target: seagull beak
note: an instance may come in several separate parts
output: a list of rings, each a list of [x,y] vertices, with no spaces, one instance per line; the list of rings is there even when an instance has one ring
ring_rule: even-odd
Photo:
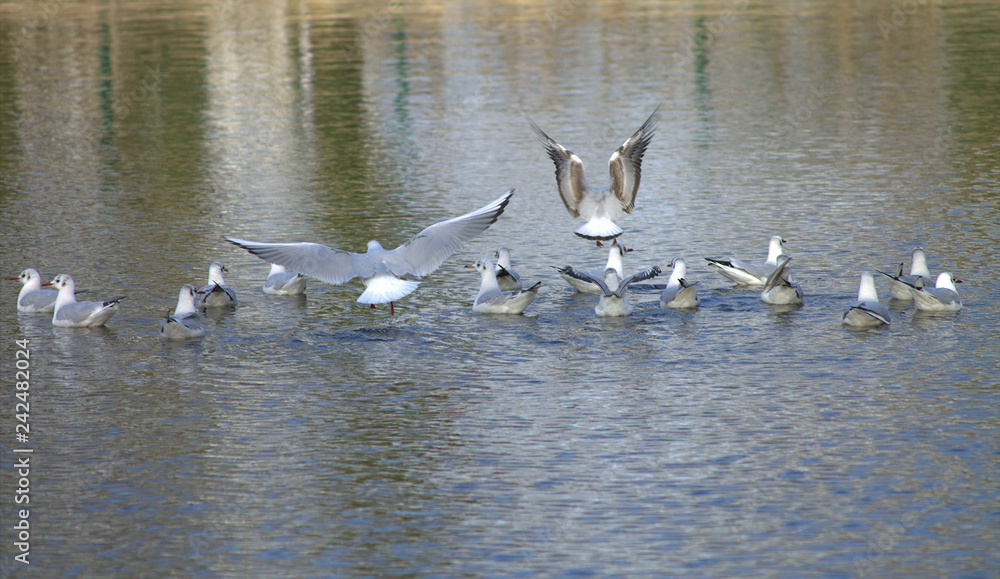
[[[953,279],[953,282],[956,283],[963,283],[963,281],[959,279]]]
[[[464,267],[471,269],[475,269],[475,266],[471,264],[468,264]]]
[[[51,286],[54,284],[51,281],[49,282],[45,282],[40,285],[44,286]]]

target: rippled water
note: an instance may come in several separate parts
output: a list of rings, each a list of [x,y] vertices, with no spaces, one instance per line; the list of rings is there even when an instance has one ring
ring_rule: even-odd
[[[1000,242],[1000,49],[1000,9],[992,2],[707,2],[233,3],[0,3],[0,265],[9,275],[33,265],[47,276],[70,272],[91,299],[127,294],[120,312],[101,330],[59,330],[43,317],[15,313],[16,281],[3,286],[3,353],[11,385],[17,340],[30,341],[30,443],[15,443],[14,390],[7,386],[0,418],[3,574],[49,576],[820,576],[1000,576],[998,400],[1000,317],[994,258]],[[583,158],[593,181],[603,182],[605,158],[661,103],[660,127],[647,154],[635,213],[622,218],[629,270],[685,257],[703,302],[696,312],[663,310],[656,301],[665,277],[635,288],[631,318],[598,319],[593,296],[574,295],[551,266],[602,267],[608,253],[572,235],[575,226],[556,194],[552,165],[528,128],[528,117]],[[260,292],[267,264],[222,241],[222,235],[277,241],[311,240],[358,251],[373,237],[392,247],[431,223],[480,207],[510,187],[518,189],[505,215],[396,305],[396,316],[355,303],[360,282],[334,287],[312,280],[305,298],[272,298]],[[955,271],[965,307],[958,315],[921,316],[908,304],[890,302],[892,326],[863,333],[842,328],[839,317],[855,298],[860,270],[893,269],[918,245],[927,249],[931,272]],[[773,308],[704,267],[704,256],[763,259],[772,234],[782,234],[807,300],[801,309]],[[157,326],[184,282],[203,283],[212,260],[224,260],[242,304],[232,313],[209,315],[206,338],[179,344],[161,342]],[[478,275],[463,266],[508,244],[521,277],[544,284],[525,316],[472,315]],[[18,481],[13,465],[17,448],[30,448],[30,567],[15,561]]]

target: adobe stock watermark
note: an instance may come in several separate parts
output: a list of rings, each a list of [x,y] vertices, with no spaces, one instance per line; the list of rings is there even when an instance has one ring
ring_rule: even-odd
[[[124,122],[132,115],[133,111],[147,101],[151,96],[159,91],[163,78],[159,63],[154,65],[146,64],[146,72],[139,84],[116,100],[112,108],[114,113],[115,122],[119,124],[118,136],[128,135],[128,131],[124,126]]]
[[[893,33],[898,31],[909,23],[910,17],[917,13],[920,8],[929,4],[928,0],[894,0],[892,6],[892,10],[888,21],[879,16],[877,23],[881,35],[884,42],[888,41]]]
[[[12,31],[8,33],[11,51],[17,61],[23,60],[23,52],[24,44],[37,36],[39,29],[50,25],[55,17],[60,13],[69,0],[44,0],[40,2],[32,3],[31,7],[33,11],[32,15],[24,19],[19,26],[14,26]]]
[[[877,524],[874,536],[868,537],[865,555],[854,559],[855,571],[858,577],[866,577],[876,569],[881,559],[896,548],[906,535],[922,521],[927,514],[945,505],[942,497],[949,491],[953,480],[962,474],[960,470],[954,467],[948,467],[942,477],[943,482],[917,495],[912,502],[912,507],[907,509],[891,522]]]

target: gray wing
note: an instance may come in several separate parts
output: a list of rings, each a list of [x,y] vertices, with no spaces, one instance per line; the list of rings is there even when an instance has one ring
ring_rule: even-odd
[[[765,292],[772,289],[780,283],[784,285],[791,285],[788,278],[787,266],[791,259],[789,256],[782,255],[777,258],[777,265],[774,271],[769,275],[763,288]]]
[[[641,164],[645,151],[653,137],[660,107],[659,105],[635,133],[613,153],[609,160],[609,169],[611,176],[611,191],[621,201],[623,209],[626,213],[632,213],[641,175]]]
[[[595,276],[588,272],[577,270],[570,266],[568,266],[559,269],[560,272],[577,279],[595,284],[601,289],[604,295],[611,295],[612,293],[606,284],[603,279]]]
[[[364,254],[358,254],[328,247],[324,245],[313,243],[264,243],[244,240],[231,237],[223,237],[228,241],[271,263],[277,263],[291,270],[297,271],[335,285],[343,284],[355,277],[367,278],[375,274],[374,261]]]
[[[661,273],[661,269],[657,266],[651,266],[651,267],[636,273],[629,277],[622,280],[614,294],[618,297],[622,297],[624,294],[626,289],[631,283],[654,278]]]
[[[532,128],[541,141],[545,149],[556,168],[555,172],[559,194],[571,216],[579,217],[579,206],[587,189],[584,174],[583,162],[578,156],[558,143],[550,137],[531,121],[529,121]]]
[[[431,225],[396,249],[382,256],[392,273],[398,276],[408,273],[420,277],[427,275],[435,270],[449,257],[457,251],[467,242],[479,235],[495,222],[504,211],[515,189],[510,189],[503,195],[489,204],[470,213]],[[308,270],[296,268],[304,273],[312,275]]]

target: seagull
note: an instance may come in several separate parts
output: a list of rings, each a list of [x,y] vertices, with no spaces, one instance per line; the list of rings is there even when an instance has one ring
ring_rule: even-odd
[[[270,271],[263,287],[263,292],[272,295],[300,295],[304,293],[306,288],[307,280],[304,274],[295,272],[289,272],[284,265],[276,264],[271,264]]]
[[[210,266],[208,284],[198,290],[197,305],[201,307],[231,307],[237,304],[236,295],[234,289],[226,284],[222,273],[229,270],[219,261],[215,261]]]
[[[522,289],[522,283],[520,277],[511,267],[511,256],[510,251],[506,246],[501,246],[496,251],[495,256],[497,261],[495,267],[495,273],[500,289],[506,291],[517,291]]]
[[[599,285],[590,281],[568,274],[566,270],[571,268],[566,267],[562,268],[556,268],[559,272],[562,278],[568,282],[577,292],[584,293],[601,293],[602,289]],[[620,277],[624,277],[623,258],[626,253],[633,251],[621,244],[615,244],[609,250],[609,255],[605,270],[609,268],[614,269]],[[586,272],[590,278],[602,278],[604,275],[604,269],[599,272]]]
[[[761,300],[771,305],[797,305],[803,303],[803,292],[801,287],[791,279],[787,266],[791,259],[789,256],[783,254],[778,257],[776,269],[768,277],[761,295]]]
[[[602,293],[595,310],[596,316],[609,317],[629,316],[634,308],[629,302],[626,291],[628,286],[634,282],[653,278],[661,273],[660,267],[654,266],[650,267],[624,279],[612,268],[607,268],[603,274],[603,279],[594,276],[588,272],[581,272],[568,266],[563,269],[570,275],[594,283],[600,287]]]
[[[921,248],[914,248],[911,254],[911,265],[909,271],[909,275],[903,275],[903,264],[900,264],[896,274],[894,275],[889,273],[876,270],[880,273],[890,278],[890,290],[892,298],[899,300],[909,301],[913,299],[910,291],[910,287],[916,284],[918,278],[923,278],[923,282],[926,286],[932,282],[932,278],[927,266],[925,251]]]
[[[857,302],[851,305],[849,309],[843,314],[842,320],[843,324],[858,327],[873,327],[890,324],[891,320],[888,308],[879,302],[873,276],[869,271],[863,271],[861,275]]]
[[[679,257],[673,259],[668,265],[673,269],[666,286],[660,296],[660,306],[679,309],[698,308],[699,302],[694,285],[687,282],[685,278],[686,274],[686,261]]]
[[[918,279],[915,285],[909,287],[914,304],[918,310],[932,312],[956,312],[962,309],[962,302],[957,292],[956,283],[963,283],[958,279],[954,279],[951,273],[943,272],[938,275],[934,288],[924,287],[922,279]]]
[[[59,292],[55,290],[42,289],[41,275],[35,269],[29,268],[24,270],[16,277],[10,279],[19,281],[23,284],[18,296],[17,307],[18,312],[35,313],[43,313],[50,314],[54,312],[56,300]]]
[[[58,289],[58,296],[56,300],[52,320],[52,325],[60,327],[93,327],[102,326],[116,312],[119,302],[125,297],[118,297],[102,302],[77,302],[75,295],[75,284],[73,278],[66,274],[59,274],[49,283]]]
[[[161,321],[160,330],[161,336],[167,339],[184,339],[202,337],[205,333],[195,306],[195,299],[198,290],[193,284],[184,284],[179,292],[177,305],[173,313],[167,316]]]
[[[521,314],[525,308],[533,302],[537,295],[541,282],[537,282],[526,290],[503,291],[499,285],[493,264],[488,258],[481,258],[473,265],[469,265],[465,267],[477,269],[481,275],[481,285],[473,306],[473,311],[477,313],[504,314]]]
[[[578,236],[595,241],[600,245],[602,240],[614,239],[624,231],[613,222],[624,213],[632,214],[641,174],[641,164],[645,151],[653,136],[660,106],[658,106],[637,131],[616,150],[609,159],[610,185],[599,188],[590,187],[585,180],[583,162],[579,157],[544,133],[534,122],[530,122],[532,128],[542,143],[554,164],[558,191],[570,215],[575,218],[579,217],[587,221],[573,232]]]
[[[272,263],[276,263],[334,285],[339,285],[360,276],[366,288],[356,301],[367,304],[390,303],[390,313],[394,313],[394,303],[415,290],[421,282],[399,278],[405,275],[423,277],[433,272],[465,243],[480,234],[500,217],[510,200],[515,189],[510,189],[503,195],[486,206],[469,213],[431,225],[394,250],[385,250],[377,240],[368,241],[366,253],[354,253],[315,243],[263,243],[228,237],[224,239]]]
[[[764,264],[739,261],[733,258],[724,259],[704,258],[709,262],[709,266],[715,269],[724,276],[741,285],[760,286],[765,284],[768,278],[777,266],[777,257],[783,253],[783,244],[787,241],[776,235],[770,238],[768,257]]]

